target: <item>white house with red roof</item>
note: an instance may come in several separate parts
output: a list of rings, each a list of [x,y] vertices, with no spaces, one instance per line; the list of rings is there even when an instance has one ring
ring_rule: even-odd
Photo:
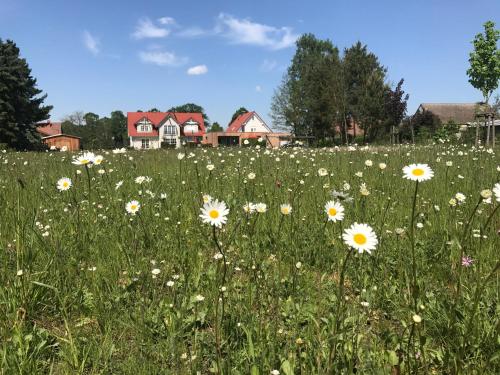
[[[202,113],[157,112],[127,112],[127,118],[128,134],[130,141],[130,146],[136,149],[157,149],[163,146],[180,147],[182,142],[193,143],[201,143],[206,130],[204,124]]]
[[[272,131],[262,119],[255,111],[240,114],[234,121],[232,121],[229,125],[226,131],[228,133],[238,132],[245,133],[272,133]]]

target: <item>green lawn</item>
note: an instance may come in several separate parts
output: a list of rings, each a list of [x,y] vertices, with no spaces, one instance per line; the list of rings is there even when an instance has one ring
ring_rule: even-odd
[[[479,193],[499,183],[500,159],[493,151],[448,145],[423,147],[264,150],[253,148],[204,149],[113,153],[102,150],[103,163],[88,168],[72,164],[73,153],[0,153],[0,374],[269,374],[276,369],[282,374],[418,374],[500,374],[499,235],[500,222],[499,195],[484,200]],[[361,253],[345,245],[341,234],[355,222],[369,224],[379,239],[375,251]],[[216,229],[200,219],[204,193],[228,205],[227,223]],[[434,172],[434,178],[419,183],[413,221],[412,214],[416,182],[403,178],[402,167],[414,163],[427,163]],[[345,208],[343,221],[328,222],[324,204],[333,199]],[[245,213],[243,206],[248,202],[267,204],[267,212]],[[62,176],[73,180],[69,190],[59,192],[55,185]],[[136,199],[141,206],[135,215],[126,212],[126,203]],[[280,204],[291,204],[290,215],[280,213]],[[465,201],[449,205],[458,192],[465,196]],[[139,176],[148,177],[139,184],[134,180]],[[334,199],[332,189],[342,194]]]

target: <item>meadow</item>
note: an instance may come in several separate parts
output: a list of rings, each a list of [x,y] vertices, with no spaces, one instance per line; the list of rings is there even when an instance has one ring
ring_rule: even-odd
[[[136,151],[123,150],[95,152],[95,156],[60,152],[32,153],[0,152],[0,374],[388,374],[500,374],[500,235],[500,161],[496,151],[464,145],[423,146],[266,149],[262,147]]]

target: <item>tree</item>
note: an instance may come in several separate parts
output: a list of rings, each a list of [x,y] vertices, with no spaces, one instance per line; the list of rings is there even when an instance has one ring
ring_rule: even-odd
[[[385,82],[386,69],[379,62],[377,56],[368,51],[367,46],[358,41],[357,43],[344,51],[344,56],[342,61],[343,69],[344,91],[345,89],[347,115],[364,130],[364,136],[371,140],[375,137],[384,119],[385,94],[388,88]]]
[[[391,142],[395,143],[394,142],[393,135],[393,129],[395,129],[400,125],[406,114],[407,108],[407,102],[409,98],[409,95],[405,93],[402,87],[405,79],[401,79],[397,85],[395,89],[390,89],[386,90],[385,95],[385,100],[386,124],[385,128],[386,132],[391,133]]]
[[[328,40],[321,40],[310,34],[305,34],[298,39],[296,43],[297,47],[296,51],[286,75],[274,95],[271,107],[273,123],[277,128],[288,127],[293,134],[300,135],[314,136],[319,139],[332,136],[334,132],[335,109],[336,103],[334,95],[337,91],[338,83],[335,79],[340,68],[340,61],[337,48]]]
[[[148,110],[147,112],[160,112],[156,107],[152,107],[154,108]]]
[[[77,126],[81,126],[85,125],[84,112],[82,111],[76,111],[71,114],[66,116],[63,120],[63,122],[66,121],[72,124]]]
[[[193,103],[187,103],[182,105],[170,108],[167,112],[171,112],[190,113],[202,113],[202,118],[203,116],[205,128],[209,128],[210,126],[209,119],[204,110],[203,107]]]
[[[214,122],[210,128],[209,128],[208,132],[219,132],[223,131],[223,129],[221,125],[217,122]]]
[[[125,115],[124,115],[122,111],[112,111],[111,114],[110,123],[112,136],[114,143],[114,147],[122,147],[128,144],[127,139],[127,119]]]
[[[491,21],[484,23],[484,34],[478,33],[473,40],[474,49],[470,54],[469,62],[471,67],[466,71],[469,77],[469,81],[473,87],[481,91],[483,97],[484,103],[488,104],[489,99],[491,95],[498,87],[500,80],[500,51],[497,47],[497,43],[500,37],[500,31],[495,28],[495,24]],[[479,141],[479,124],[476,124],[476,146]],[[488,122],[487,133],[487,145],[489,142],[490,126]]]
[[[0,39],[0,142],[17,149],[33,149],[41,146],[40,137],[36,129],[36,123],[48,119],[52,106],[42,105],[48,95],[41,95],[42,91],[37,88],[37,80],[31,76],[31,71],[25,59],[20,57],[20,50],[13,41]]]
[[[232,116],[230,123],[232,123],[236,118],[242,114],[248,113],[249,112],[245,107],[241,107],[237,110],[236,110]]]
[[[99,120],[99,115],[96,114],[91,112],[89,112],[84,115],[84,121],[87,126],[93,126],[97,124]]]

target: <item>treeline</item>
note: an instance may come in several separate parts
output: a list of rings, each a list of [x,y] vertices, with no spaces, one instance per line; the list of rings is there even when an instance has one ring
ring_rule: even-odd
[[[127,119],[122,111],[112,111],[109,117],[104,117],[100,118],[97,114],[91,112],[84,114],[81,112],[75,112],[67,117],[62,123],[62,132],[65,134],[74,135],[81,138],[81,147],[85,149],[108,149],[128,146],[127,125]]]
[[[271,106],[271,117],[275,128],[289,131],[298,136],[311,136],[326,143],[335,139],[339,142],[345,143],[357,136],[361,137],[362,141],[371,142],[378,139],[389,139],[392,129],[401,123],[406,113],[408,96],[402,88],[404,80],[402,79],[393,87],[387,80],[387,70],[379,61],[378,57],[368,50],[367,46],[359,42],[344,50],[341,56],[338,48],[329,40],[318,39],[312,34],[306,34],[297,40],[297,48],[290,65],[274,95]]]

